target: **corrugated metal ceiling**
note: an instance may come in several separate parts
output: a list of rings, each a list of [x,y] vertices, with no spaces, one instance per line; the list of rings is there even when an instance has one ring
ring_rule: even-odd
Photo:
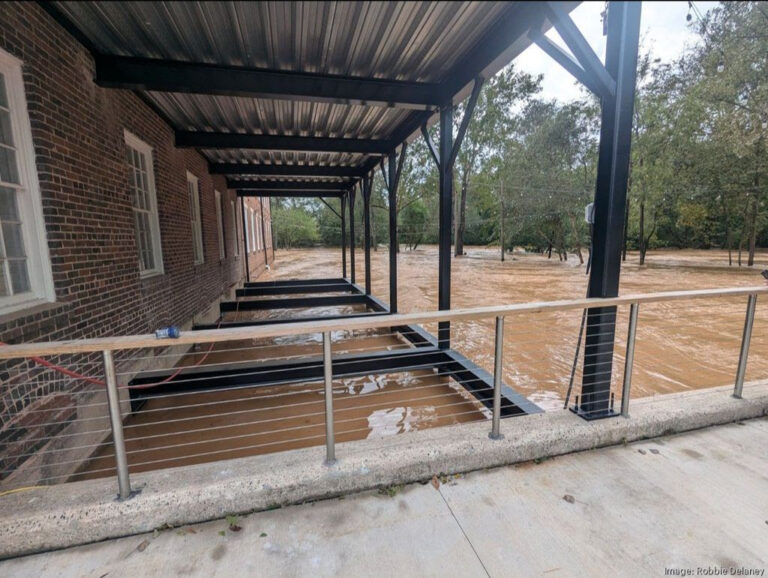
[[[94,51],[101,54],[288,71],[423,82],[441,82],[486,35],[501,18],[515,16],[519,2],[84,2],[53,2],[53,7],[89,41]],[[280,99],[155,92],[143,94],[178,130],[342,138],[388,139],[425,114],[409,109]],[[361,167],[371,158],[364,154],[248,150],[232,149],[201,150],[210,162],[352,166]]]

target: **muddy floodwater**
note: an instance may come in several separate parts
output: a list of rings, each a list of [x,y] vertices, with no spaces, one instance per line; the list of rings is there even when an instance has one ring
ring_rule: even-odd
[[[733,384],[744,321],[746,297],[646,304],[640,309],[634,365],[632,398]],[[501,262],[498,249],[469,247],[465,256],[452,259],[451,294],[453,308],[473,307],[582,298],[586,293],[585,268],[573,254],[566,262],[516,251]],[[530,314],[506,318],[504,370],[505,382],[545,409],[561,408],[569,381],[581,319],[580,311],[543,314]],[[768,266],[768,251],[758,252],[755,267],[729,267],[726,251],[671,250],[649,253],[645,266],[639,267],[637,254],[630,253],[622,269],[620,291],[622,295],[667,291],[762,285],[760,271]],[[398,257],[398,298],[400,313],[437,310],[437,247],[428,246],[412,251],[402,250]],[[258,280],[340,276],[341,256],[339,249],[278,250],[275,267]],[[488,371],[493,369],[493,321],[453,323],[452,346]],[[768,302],[758,304],[746,381],[768,378]],[[381,248],[372,254],[372,294],[389,302],[388,251]],[[620,308],[615,357],[614,389],[619,386],[623,366],[628,308]],[[356,251],[357,283],[364,284],[363,252]],[[575,381],[578,392],[581,363]]]
[[[324,444],[324,399],[322,383],[314,382],[222,390],[211,378],[198,391],[156,396],[124,420],[126,443],[132,472],[213,461]],[[733,384],[744,321],[746,297],[646,304],[640,308],[632,389],[632,398]],[[437,369],[418,369],[408,372],[334,380],[336,441],[350,441],[488,418],[488,411],[470,394]],[[464,308],[585,297],[587,279],[583,266],[574,255],[565,262],[535,254],[513,253],[502,264],[497,250],[470,247],[466,256],[452,259],[452,308]],[[566,312],[507,316],[503,364],[505,383],[546,410],[562,408],[573,364],[582,312]],[[768,253],[760,253],[755,268],[728,267],[727,253],[716,251],[672,251],[652,253],[643,268],[632,254],[622,269],[621,295],[665,291],[762,285],[760,270],[768,265]],[[320,334],[218,343],[208,354],[206,345],[171,358],[177,367],[238,368],[264,372],[260,364],[304,359],[322,354]],[[437,310],[437,248],[429,246],[398,254],[398,277],[400,313]],[[274,267],[257,280],[262,281],[341,277],[341,255],[339,249],[279,250]],[[451,346],[487,371],[493,371],[494,327],[490,320],[453,323]],[[413,347],[407,340],[386,330],[339,331],[332,334],[334,354],[390,351]],[[768,379],[768,303],[758,303],[746,381]],[[265,311],[236,311],[225,314],[226,321],[263,320],[360,312],[360,305]],[[389,303],[388,254],[382,248],[372,255],[372,287],[373,295]],[[612,385],[618,401],[623,370],[628,309],[620,308]],[[115,470],[111,447],[104,447],[82,468],[75,479],[106,476]],[[364,285],[363,253],[357,252],[357,284]],[[580,389],[582,359],[575,374],[575,394]],[[437,327],[425,327],[434,334]]]

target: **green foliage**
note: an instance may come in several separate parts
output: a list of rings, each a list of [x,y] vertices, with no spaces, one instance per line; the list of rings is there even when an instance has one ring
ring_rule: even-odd
[[[627,247],[645,252],[656,247],[724,248],[745,253],[750,264],[755,247],[768,244],[768,188],[766,135],[768,123],[768,8],[758,2],[722,2],[702,19],[689,24],[699,38],[677,62],[663,63],[645,50],[639,61],[628,198]],[[454,240],[460,255],[462,242],[484,245],[503,243],[507,249],[522,246],[566,258],[589,245],[589,232],[583,217],[585,205],[594,198],[600,118],[600,103],[585,91],[580,101],[564,104],[540,98],[540,80],[508,66],[484,85],[455,164]],[[438,176],[434,161],[421,137],[409,143],[397,198],[399,240],[408,248],[438,241]],[[282,201],[273,212],[278,247],[340,243],[340,221],[333,211],[319,202]],[[384,245],[388,237],[388,194],[377,171],[371,196],[373,241]],[[363,202],[359,193],[355,207],[356,243],[363,245]],[[457,107],[453,125],[456,131],[464,113],[465,102]],[[437,126],[428,129],[437,142]],[[340,212],[340,204],[333,199],[330,205]]]

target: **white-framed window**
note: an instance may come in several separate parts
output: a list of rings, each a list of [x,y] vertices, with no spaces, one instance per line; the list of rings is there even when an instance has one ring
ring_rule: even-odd
[[[204,260],[201,220],[200,213],[199,182],[198,178],[188,171],[187,178],[190,212],[190,216],[192,233],[194,261],[195,264],[202,264]]]
[[[252,240],[252,252],[257,252],[257,234],[256,221],[255,210],[251,208],[250,213],[251,220]]]
[[[215,196],[217,224],[219,247],[219,254],[220,260],[224,260],[226,257],[226,249],[224,233],[223,213],[221,193],[217,190],[214,191]]]
[[[259,214],[256,219],[258,232],[257,237],[257,248],[260,252],[263,248],[262,223],[261,214]]]
[[[29,118],[27,110],[20,61],[0,49],[0,315],[33,306],[41,302],[55,300],[55,295],[48,249]]]
[[[133,194],[133,210],[139,260],[140,275],[145,276],[155,275],[164,273],[162,255],[161,240],[153,164],[153,152],[150,146],[128,131],[124,131],[127,162],[129,166],[130,182]]]
[[[231,211],[233,222],[233,242],[234,240],[233,249],[233,253],[235,257],[239,257],[239,251],[240,237],[239,233],[240,229],[240,226],[238,222],[238,211],[234,200],[231,200]]]
[[[252,237],[250,229],[250,209],[246,207],[245,220],[245,240],[246,254],[251,252],[251,237]]]

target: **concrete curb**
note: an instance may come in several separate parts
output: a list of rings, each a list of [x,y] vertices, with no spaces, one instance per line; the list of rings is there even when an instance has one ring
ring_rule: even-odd
[[[337,444],[338,463],[330,467],[324,465],[324,447],[318,447],[133,475],[132,482],[142,493],[124,502],[115,501],[116,481],[111,479],[78,482],[0,497],[3,513],[0,523],[0,559],[150,531],[170,524],[174,526],[220,518],[229,513],[243,513],[380,487],[428,479],[437,473],[459,473],[591,449],[768,415],[768,382],[746,386],[743,400],[730,397],[731,387],[662,396],[631,402],[631,419],[613,418],[587,423],[568,411],[531,415],[502,421],[503,440],[489,440],[489,423],[481,422],[421,431],[381,439]]]

